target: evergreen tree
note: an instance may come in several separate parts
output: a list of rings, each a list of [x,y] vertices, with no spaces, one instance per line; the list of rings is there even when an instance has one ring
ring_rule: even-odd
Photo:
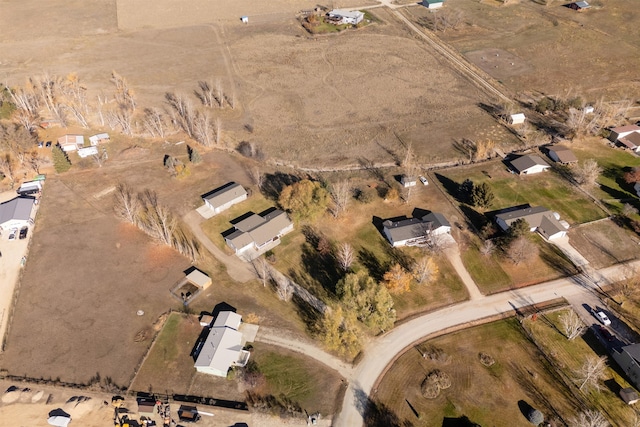
[[[202,161],[202,157],[201,156],[197,150],[190,146],[187,146],[189,161],[194,164],[200,163]]]
[[[56,172],[60,173],[68,171],[72,165],[69,159],[64,151],[59,147],[57,146],[52,149],[52,154],[54,166]]]

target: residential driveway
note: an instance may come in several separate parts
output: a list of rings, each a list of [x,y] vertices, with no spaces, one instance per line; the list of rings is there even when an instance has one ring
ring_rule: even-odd
[[[478,287],[468,272],[462,261],[458,245],[454,246],[451,246],[445,249],[445,254],[467,289],[471,300],[476,300],[482,298],[483,296]]]
[[[186,214],[183,219],[199,241],[212,255],[226,266],[227,272],[231,278],[238,282],[244,283],[256,278],[256,274],[251,264],[244,262],[234,255],[228,255],[218,248],[209,238],[204,232],[201,227],[203,220],[201,215],[194,210]]]
[[[575,266],[582,267],[588,265],[589,261],[581,255],[579,251],[574,248],[570,243],[568,237],[564,237],[556,239],[549,240],[549,242],[556,246],[572,261]]]
[[[22,267],[21,262],[23,257],[27,255],[28,244],[33,234],[33,226],[31,225],[26,239],[19,240],[16,232],[16,240],[8,241],[9,231],[4,231],[0,237],[0,331],[0,341],[4,338],[11,309],[14,291],[18,281]],[[0,193],[0,202],[5,202],[18,196],[14,190]],[[1,345],[0,351],[2,351]]]

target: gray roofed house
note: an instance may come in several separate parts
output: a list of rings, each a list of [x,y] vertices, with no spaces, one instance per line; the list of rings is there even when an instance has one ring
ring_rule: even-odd
[[[550,168],[549,164],[544,161],[540,156],[536,155],[523,155],[509,162],[518,174],[523,175],[528,175],[542,172]]]
[[[31,197],[17,197],[1,204],[0,205],[0,229],[7,230],[24,227],[28,225],[31,219],[35,198]]]
[[[640,344],[636,343],[618,348],[614,348],[611,353],[612,357],[622,369],[633,386],[640,389]]]
[[[569,164],[578,162],[578,160],[574,153],[568,148],[564,146],[559,145],[555,145],[548,148],[548,153],[550,158],[556,162],[563,164]]]
[[[243,340],[242,333],[238,331],[241,321],[241,316],[236,313],[228,311],[224,311],[219,313],[206,339],[197,351],[198,353],[194,367],[199,372],[214,375],[222,377],[226,377],[229,368],[233,366],[245,366],[251,353],[243,349]]]
[[[342,24],[351,24],[356,25],[361,22],[364,18],[364,13],[357,10],[351,11],[347,10],[335,9],[327,13],[329,19],[337,21]]]
[[[204,203],[216,214],[217,214],[227,209],[235,204],[239,203],[247,199],[248,195],[246,190],[241,185],[234,182],[230,182],[202,196]]]
[[[540,206],[534,207],[528,206],[519,208],[506,210],[496,215],[495,220],[502,230],[506,231],[510,228],[511,224],[519,219],[525,219],[530,227],[531,232],[536,231],[549,240],[566,236],[566,229],[555,215],[547,208]]]
[[[225,236],[226,243],[235,251],[236,255],[241,255],[246,258],[253,259],[269,248],[278,245],[281,237],[293,230],[293,224],[290,220],[285,212],[277,209],[272,209],[259,214],[252,214],[234,224],[234,230],[229,234]]]
[[[419,245],[425,243],[425,239],[432,233],[435,235],[450,233],[451,228],[450,224],[442,214],[432,212],[420,218],[412,218],[402,219],[397,221],[387,220],[383,222],[383,232],[388,241],[395,247]]]

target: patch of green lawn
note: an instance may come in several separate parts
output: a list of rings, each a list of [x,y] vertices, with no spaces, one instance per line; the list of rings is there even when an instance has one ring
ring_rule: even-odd
[[[458,184],[469,178],[476,184],[486,182],[491,188],[495,196],[493,203],[489,210],[497,210],[527,203],[533,206],[543,206],[560,214],[561,218],[573,224],[578,224],[591,221],[605,217],[605,213],[599,208],[586,196],[573,187],[562,177],[554,171],[550,171],[529,176],[520,176],[508,173],[505,166],[500,162],[453,169],[443,171],[442,175]]]
[[[499,291],[509,286],[513,281],[502,268],[497,260],[497,255],[483,256],[475,246],[471,246],[461,254],[462,258],[464,264],[472,278],[485,294],[490,294]]]

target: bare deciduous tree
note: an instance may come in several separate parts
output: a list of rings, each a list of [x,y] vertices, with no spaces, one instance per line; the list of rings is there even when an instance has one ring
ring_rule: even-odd
[[[533,243],[525,236],[518,237],[510,243],[507,249],[507,256],[511,259],[513,263],[517,265],[524,261],[529,259],[534,256],[537,252],[537,246]]]
[[[600,412],[593,410],[587,410],[581,412],[575,417],[574,417],[569,420],[569,427],[609,427],[610,425],[606,419]]]
[[[350,183],[346,180],[342,180],[332,184],[330,188],[330,192],[332,199],[333,204],[332,205],[331,211],[334,217],[338,217],[344,212],[345,212],[351,199],[352,192],[353,190]]]
[[[258,189],[262,189],[262,187],[264,183],[265,177],[260,168],[256,166],[257,167],[249,168],[247,172],[252,181],[258,188]]]
[[[208,147],[213,145],[213,131],[209,114],[206,112],[196,112],[193,122],[193,135],[194,139],[204,146]]]
[[[215,143],[219,145],[221,145],[222,141],[222,122],[220,118],[216,118],[214,123],[215,131]]]
[[[131,111],[135,111],[137,105],[134,94],[133,90],[129,87],[128,83],[125,78],[121,76],[116,72],[112,71],[111,77],[111,81],[115,87],[115,97],[116,103]]]
[[[16,106],[17,110],[22,110],[32,116],[37,116],[40,104],[39,97],[34,90],[33,85],[30,85],[26,88],[18,87],[10,89],[9,92],[11,99]]]
[[[114,195],[114,211],[116,215],[126,221],[137,225],[139,218],[141,206],[138,196],[128,184],[124,183],[119,183],[116,187]]]
[[[574,178],[578,184],[587,187],[592,187],[596,185],[596,181],[599,176],[602,172],[602,168],[598,164],[596,160],[592,159],[587,159],[576,167],[574,171]]]
[[[576,381],[580,390],[588,391],[590,389],[598,390],[601,388],[600,381],[603,378],[606,367],[606,357],[602,357],[588,356],[583,365],[575,371]]]
[[[89,108],[86,96],[86,88],[80,81],[79,77],[74,73],[70,73],[61,83],[60,90],[64,97],[64,104],[66,107],[72,114],[75,119],[82,127],[87,128],[89,127],[88,118]]]
[[[293,296],[294,291],[294,287],[290,283],[288,279],[282,277],[281,280],[276,280],[276,293],[279,299],[286,302],[290,301]]]
[[[220,108],[224,107],[225,98],[222,83],[220,79],[216,79],[216,97],[219,104]]]
[[[41,156],[37,151],[32,151],[27,161],[30,167],[36,174],[40,174],[40,167],[44,165],[49,164],[50,162],[49,158]]]
[[[213,103],[217,101],[213,86],[210,82],[204,81],[198,81],[198,90],[195,91],[196,96],[198,97],[203,105],[209,107],[213,107]]]
[[[566,336],[570,341],[581,335],[584,329],[584,325],[582,321],[576,313],[571,308],[559,317],[560,323],[563,329]]]
[[[0,156],[0,171],[9,181],[10,187],[14,189],[15,181],[15,164],[13,159],[11,155],[7,153]]]
[[[266,286],[268,282],[271,277],[271,268],[268,262],[265,257],[261,257],[252,261],[253,266],[259,279],[262,279],[263,287],[267,287]]]
[[[34,93],[38,94],[39,98],[45,105],[49,113],[52,115],[53,119],[58,121],[62,127],[67,127],[67,122],[63,104],[60,99],[59,87],[62,86],[60,78],[56,76],[50,76],[47,72],[41,76],[30,78],[31,87]]]
[[[161,110],[157,108],[145,108],[142,122],[145,129],[152,137],[157,137],[164,138],[166,133],[165,129],[166,127],[164,116]]]
[[[352,265],[354,260],[354,251],[352,247],[349,243],[343,242],[339,247],[336,255],[336,259],[338,262],[338,264],[343,271],[348,272]]]
[[[193,137],[194,133],[194,122],[196,114],[191,101],[181,94],[170,93],[166,93],[165,96],[166,101],[176,114],[175,118],[177,126],[185,132],[189,137]]]
[[[38,124],[39,120],[39,116],[33,115],[27,111],[22,109],[18,109],[13,113],[12,118],[14,120],[25,128],[29,132],[34,132]]]
[[[488,239],[484,241],[483,245],[480,249],[480,252],[483,256],[488,257],[492,255],[495,251],[496,247],[495,243],[492,240]]]
[[[437,275],[439,271],[438,267],[434,261],[432,257],[425,256],[414,263],[412,271],[414,277],[417,283],[422,284],[426,284],[430,283],[434,280]]]

